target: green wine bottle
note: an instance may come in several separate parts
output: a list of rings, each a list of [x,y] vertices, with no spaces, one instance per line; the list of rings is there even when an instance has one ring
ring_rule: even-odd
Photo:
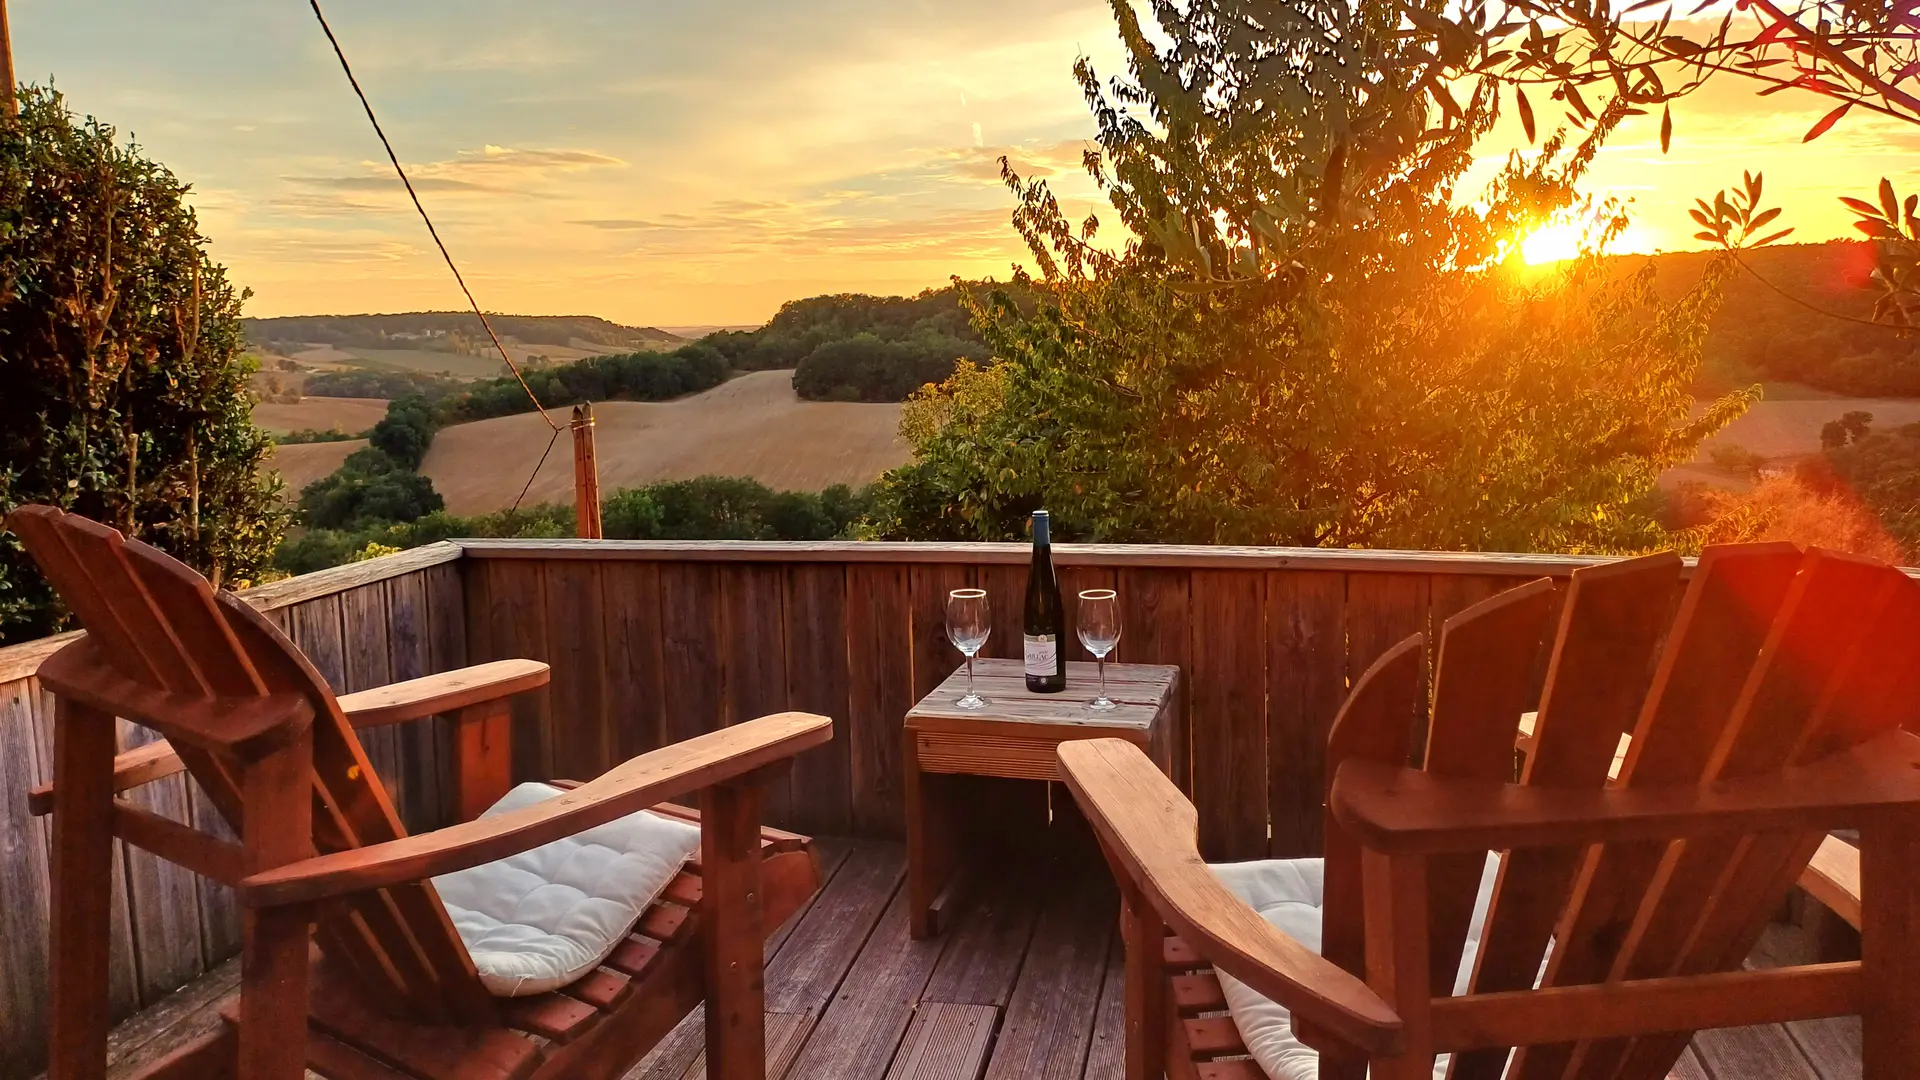
[[[1051,560],[1049,514],[1044,510],[1037,510],[1032,517],[1033,552],[1025,599],[1023,622],[1025,680],[1028,691],[1038,693],[1056,693],[1065,690],[1064,610],[1057,580]]]

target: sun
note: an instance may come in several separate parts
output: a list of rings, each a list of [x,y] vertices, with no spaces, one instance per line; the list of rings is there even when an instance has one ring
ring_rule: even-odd
[[[1522,255],[1527,264],[1534,265],[1557,262],[1575,258],[1581,254],[1585,230],[1578,223],[1561,222],[1543,226],[1527,236],[1521,245]]]
[[[1520,242],[1521,254],[1526,264],[1535,266],[1560,262],[1576,258],[1582,254],[1585,247],[1599,238],[1597,230],[1591,232],[1588,223],[1576,220],[1555,222],[1541,227],[1528,235]],[[1647,253],[1656,250],[1654,238],[1635,221],[1613,235],[1598,249],[1603,254]]]

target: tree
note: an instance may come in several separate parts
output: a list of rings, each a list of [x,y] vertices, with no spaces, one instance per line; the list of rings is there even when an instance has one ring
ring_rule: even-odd
[[[25,503],[48,502],[102,521],[171,553],[223,585],[241,584],[265,569],[288,519],[277,498],[278,480],[263,479],[259,467],[272,444],[249,420],[252,362],[244,358],[239,311],[246,296],[208,256],[183,182],[96,119],[78,120],[52,89],[25,89],[18,119],[0,126],[0,514]],[[0,533],[0,644],[61,629],[67,618],[11,534]]]
[[[1690,458],[1698,440],[1743,411],[1748,395],[1733,395],[1689,419],[1701,338],[1724,264],[1678,304],[1659,303],[1648,272],[1609,280],[1593,256],[1545,273],[1518,264],[1516,238],[1577,202],[1572,186],[1623,111],[1611,110],[1576,144],[1553,136],[1537,159],[1514,158],[1478,201],[1454,190],[1498,104],[1487,81],[1447,111],[1431,103],[1437,62],[1401,33],[1401,8],[1391,0],[1263,2],[1157,3],[1158,33],[1149,38],[1125,2],[1112,5],[1129,55],[1128,75],[1105,85],[1085,60],[1075,70],[1098,123],[1100,150],[1086,164],[1133,238],[1116,252],[1097,245],[1099,222],[1068,223],[1046,185],[1005,175],[1021,201],[1013,216],[1043,273],[1039,311],[1028,317],[1000,295],[978,299],[977,318],[999,364],[985,370],[965,364],[941,390],[915,399],[903,424],[917,460],[882,480],[876,535],[997,539],[1017,536],[1026,512],[1046,504],[1063,534],[1113,540],[1590,550],[1643,546],[1660,536],[1646,502],[1660,470]],[[1605,232],[1624,226],[1616,207],[1601,206]]]
[[[1822,448],[1828,450],[1840,448],[1865,438],[1873,421],[1873,415],[1869,412],[1858,410],[1850,410],[1834,421],[1827,422],[1822,429],[1820,437]]]
[[[429,479],[371,446],[354,452],[337,471],[311,483],[301,492],[300,505],[306,525],[318,529],[357,529],[372,525],[410,522],[444,508],[444,502]]]

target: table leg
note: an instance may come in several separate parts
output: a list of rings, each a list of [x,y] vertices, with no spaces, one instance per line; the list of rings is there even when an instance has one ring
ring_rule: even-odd
[[[907,870],[911,937],[917,940],[929,938],[938,933],[935,902],[940,891],[948,856],[939,822],[944,810],[927,789],[937,786],[937,778],[921,773],[915,732],[903,731],[904,798],[907,820]]]

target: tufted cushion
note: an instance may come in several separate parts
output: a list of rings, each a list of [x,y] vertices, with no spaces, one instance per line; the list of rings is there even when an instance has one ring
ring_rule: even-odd
[[[699,847],[699,826],[643,811],[504,859],[434,878],[434,884],[488,991],[502,997],[538,994],[562,987],[589,973],[605,959]],[[487,817],[519,809],[563,792],[544,783],[518,785],[481,816]]]
[[[1321,950],[1322,908],[1324,904],[1324,863],[1319,859],[1253,861],[1209,866],[1225,886],[1284,934],[1317,953]],[[1288,1010],[1221,971],[1218,976],[1235,1025],[1256,1063],[1272,1080],[1318,1080],[1318,1053],[1294,1037]],[[1498,857],[1488,856],[1454,990],[1462,994],[1472,970],[1498,866]],[[1445,1080],[1450,1055],[1439,1055],[1434,1068],[1435,1080]]]

